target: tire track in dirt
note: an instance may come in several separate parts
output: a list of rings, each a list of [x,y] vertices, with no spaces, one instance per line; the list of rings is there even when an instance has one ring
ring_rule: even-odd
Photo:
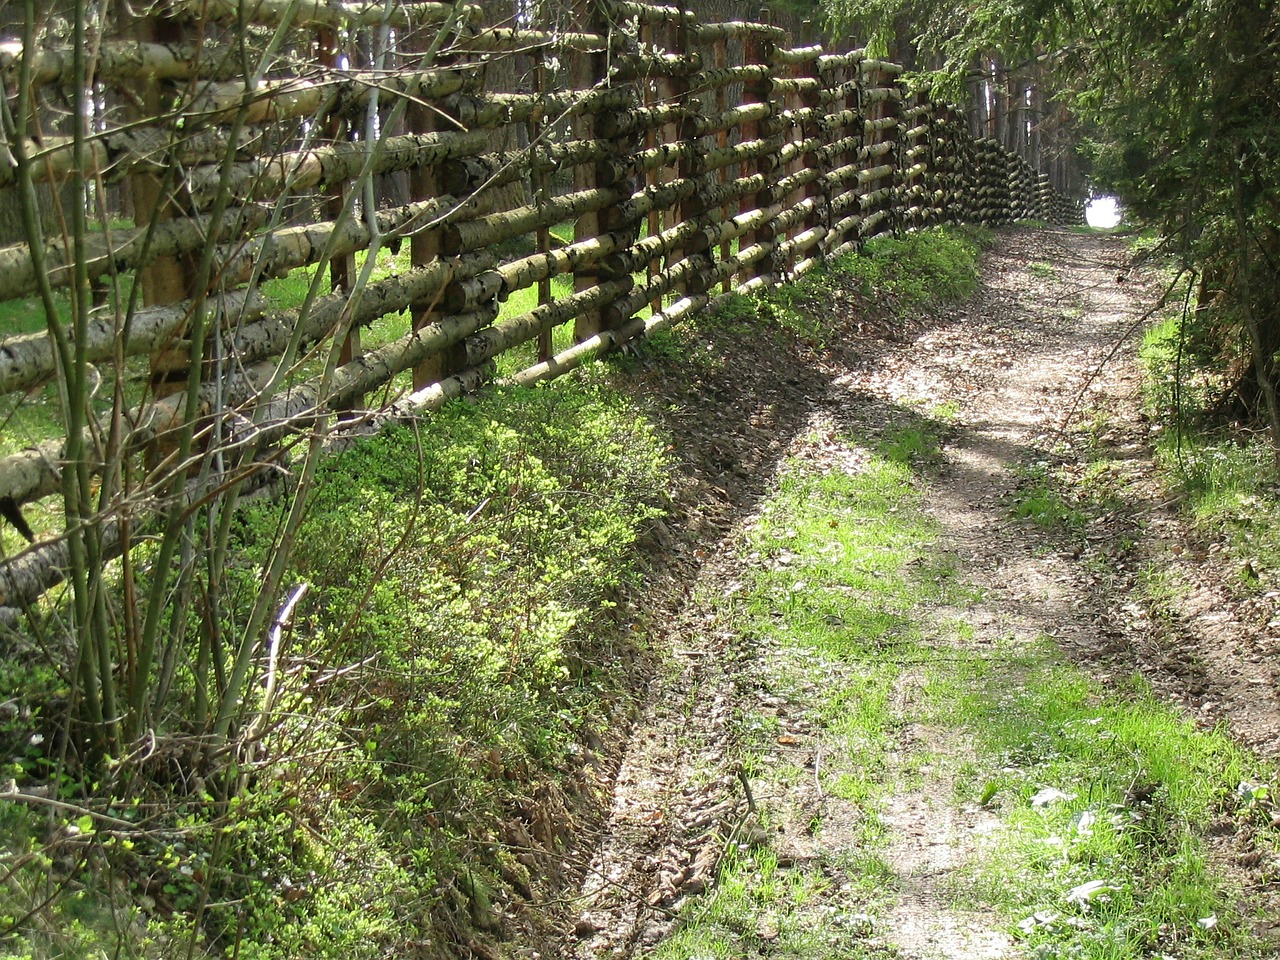
[[[941,545],[960,557],[962,578],[982,590],[984,599],[963,610],[934,610],[937,620],[962,615],[975,629],[974,644],[1048,636],[1102,681],[1139,669],[1156,690],[1208,724],[1224,718],[1242,741],[1274,755],[1280,742],[1280,698],[1267,655],[1279,648],[1273,603],[1235,598],[1208,548],[1169,550],[1189,539],[1151,475],[1147,430],[1137,413],[1136,324],[1154,297],[1153,289],[1126,276],[1127,251],[1120,239],[1045,229],[1005,231],[984,261],[982,289],[972,301],[932,319],[916,337],[838,347],[816,366],[812,355],[739,358],[727,368],[759,367],[736,390],[781,390],[751,409],[771,416],[768,430],[735,430],[730,442],[713,421],[698,421],[685,452],[702,484],[725,494],[725,514],[707,530],[684,518],[658,556],[700,554],[673,574],[681,586],[658,615],[673,618],[666,639],[676,650],[673,669],[654,683],[613,785],[612,809],[588,869],[561,953],[579,958],[642,956],[674,928],[676,910],[710,884],[724,840],[748,823],[727,720],[735,709],[756,707],[743,679],[753,660],[717,622],[714,598],[730,593],[745,573],[737,553],[743,529],[783,456],[807,453],[826,423],[866,423],[903,405],[951,403],[959,410],[944,465],[928,486],[932,513],[942,526]],[[957,908],[951,882],[992,820],[982,809],[953,809],[947,765],[942,764],[917,787],[894,794],[883,816],[893,832],[885,858],[898,877],[898,902],[884,933],[889,956],[912,960],[994,960],[1012,955],[1013,943],[983,911]],[[1077,546],[1010,517],[1009,506],[1025,464],[1072,454],[1072,445],[1098,441],[1082,428],[1098,409],[1108,412],[1107,454],[1134,464],[1125,507],[1086,532],[1087,550],[1107,557],[1109,574],[1101,579]],[[1166,625],[1155,624],[1133,590],[1141,564],[1165,562],[1192,588]],[[961,758],[968,746],[947,732],[914,725],[910,673],[898,690],[904,755],[914,750]]]
[[[941,469],[927,486],[928,511],[941,523],[940,546],[958,555],[962,579],[981,590],[982,599],[962,610],[933,610],[942,644],[949,642],[940,621],[955,615],[974,629],[966,648],[1008,640],[1029,642],[1044,634],[1085,633],[1095,618],[1090,600],[1039,533],[1007,515],[1020,468],[1045,456],[1064,415],[1104,357],[1146,307],[1137,297],[1113,291],[1120,251],[1074,235],[1038,231],[1006,234],[985,261],[982,291],[956,312],[956,322],[943,323],[868,370],[850,374],[849,388],[892,402],[912,401],[954,405],[959,411]],[[892,831],[886,858],[899,876],[898,902],[887,924],[887,938],[908,960],[994,960],[1015,955],[1015,944],[981,908],[965,909],[957,902],[956,879],[975,854],[977,838],[998,823],[993,815],[973,804],[957,809],[952,800],[955,766],[970,750],[951,730],[920,728],[913,749],[945,758],[922,785],[890,796],[884,817]],[[914,712],[908,701],[899,706],[900,720],[908,725]],[[1031,263],[1056,265],[1033,273],[1026,268]]]

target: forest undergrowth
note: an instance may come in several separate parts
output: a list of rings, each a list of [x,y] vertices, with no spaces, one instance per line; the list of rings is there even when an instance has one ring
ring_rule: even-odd
[[[690,898],[657,953],[666,960],[700,957],[1035,958],[1260,957],[1273,955],[1275,933],[1265,919],[1280,853],[1274,765],[1253,756],[1208,715],[1172,702],[1140,632],[1127,653],[1107,654],[1110,633],[1092,609],[1158,603],[1119,579],[1143,531],[1116,519],[1141,522],[1130,445],[1117,449],[1121,411],[1111,396],[1088,390],[1098,361],[1131,320],[1092,312],[1109,301],[1105,261],[1084,271],[1085,248],[1072,248],[1076,262],[1045,270],[1047,260],[1003,258],[1000,283],[1026,292],[1015,302],[1006,289],[956,309],[969,321],[923,337],[886,364],[862,361],[853,398],[827,398],[739,537],[739,562],[708,584],[703,600],[736,642],[738,704],[734,737],[750,793],[709,898]],[[1154,398],[1146,410],[1158,438],[1168,414]],[[1079,338],[1082,323],[1104,332]]]

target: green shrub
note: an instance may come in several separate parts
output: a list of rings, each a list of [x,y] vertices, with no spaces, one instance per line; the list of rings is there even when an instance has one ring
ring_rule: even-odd
[[[895,299],[897,311],[963,300],[976,292],[978,281],[978,261],[982,250],[992,242],[992,234],[980,228],[936,227],[905,234],[897,237],[883,236],[869,240],[863,252],[847,255],[834,266],[835,271],[858,280],[863,296],[887,296]]]
[[[619,587],[633,575],[635,537],[666,499],[664,442],[630,403],[589,374],[534,389],[508,388],[450,405],[415,428],[402,427],[361,442],[322,463],[284,586],[310,586],[280,647],[277,696],[264,737],[235,755],[159,757],[156,775],[110,786],[69,783],[68,800],[86,795],[114,816],[131,820],[145,810],[151,826],[126,848],[78,842],[86,857],[73,873],[77,899],[61,898],[43,922],[65,931],[72,906],[80,913],[79,956],[111,952],[118,936],[143,957],[212,950],[262,960],[298,957],[380,958],[438,933],[439,920],[467,906],[479,926],[504,860],[492,843],[525,793],[577,769],[566,764],[586,726],[599,723],[628,680],[612,647],[609,617]],[[219,616],[229,632],[238,605],[251,601],[290,504],[265,500],[249,503],[236,519],[220,605],[198,603],[190,616]],[[0,888],[0,917],[18,918],[40,903],[50,855],[41,854],[42,822],[25,814],[9,854],[33,858]],[[46,745],[21,754],[39,719],[24,717],[1,730],[21,759],[7,775],[47,779]],[[200,653],[194,649],[173,680],[180,698],[193,698]],[[32,922],[23,942],[39,952],[53,942]]]

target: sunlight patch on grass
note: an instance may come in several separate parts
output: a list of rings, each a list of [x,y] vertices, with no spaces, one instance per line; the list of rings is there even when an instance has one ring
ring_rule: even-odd
[[[964,766],[955,791],[958,804],[986,806],[1000,814],[1002,822],[957,884],[957,898],[991,903],[1011,921],[1013,932],[1040,956],[1111,960],[1177,953],[1178,957],[1253,956],[1258,947],[1211,860],[1204,832],[1214,821],[1233,816],[1257,830],[1260,845],[1274,852],[1280,837],[1270,823],[1272,804],[1243,797],[1241,784],[1272,784],[1275,773],[1234,746],[1224,734],[1200,731],[1158,701],[1138,678],[1121,691],[1109,693],[1062,659],[1048,640],[1022,651],[1015,662],[965,661],[932,671],[928,689],[934,720],[970,731],[979,759]]]

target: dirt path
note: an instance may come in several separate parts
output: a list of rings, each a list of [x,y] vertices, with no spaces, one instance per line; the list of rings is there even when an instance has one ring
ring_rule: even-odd
[[[1005,231],[985,261],[982,290],[972,302],[921,325],[917,335],[873,339],[828,353],[816,367],[813,357],[742,356],[732,369],[754,371],[745,377],[709,374],[703,383],[672,384],[656,374],[647,388],[676,401],[686,392],[710,391],[739,415],[717,421],[673,419],[688,469],[683,512],[656,533],[663,596],[652,624],[675,651],[671,670],[658,674],[612,781],[613,809],[595,845],[562,952],[578,958],[643,956],[679,926],[676,911],[711,885],[726,839],[738,844],[760,830],[750,811],[749,781],[736,764],[729,719],[739,710],[762,710],[800,737],[809,723],[803,693],[779,698],[753,679],[770,653],[746,649],[717,618],[746,575],[740,541],[783,458],[811,459],[834,471],[850,453],[829,441],[841,425],[875,422],[923,404],[957,410],[941,468],[930,478],[926,501],[942,528],[941,545],[959,557],[962,575],[983,597],[964,611],[978,643],[1046,636],[1103,681],[1139,670],[1160,694],[1206,723],[1225,721],[1240,740],[1267,755],[1280,753],[1280,701],[1269,655],[1280,647],[1273,598],[1241,600],[1232,591],[1229,565],[1211,545],[1196,543],[1169,510],[1168,498],[1151,477],[1146,425],[1138,414],[1134,332],[1155,291],[1128,272],[1123,241],[1050,229]],[[938,763],[888,798],[882,818],[890,830],[883,857],[896,878],[896,897],[882,935],[883,956],[923,960],[1014,956],[1013,940],[980,910],[961,910],[945,892],[991,819],[984,810],[950,803],[950,764]],[[1122,503],[1073,541],[1011,517],[1009,504],[1035,462],[1071,463],[1101,444],[1123,474]],[[966,747],[950,733],[914,723],[912,673],[899,679],[894,706],[902,721],[896,762],[923,755],[962,758]],[[798,758],[814,767],[813,784],[798,786],[785,803],[824,820],[821,844],[839,844],[841,817],[852,823],[858,810],[822,792],[817,755]],[[1156,618],[1131,592],[1140,570],[1155,562],[1180,584],[1183,599]],[[780,862],[817,857],[816,841],[785,829],[777,839]]]

